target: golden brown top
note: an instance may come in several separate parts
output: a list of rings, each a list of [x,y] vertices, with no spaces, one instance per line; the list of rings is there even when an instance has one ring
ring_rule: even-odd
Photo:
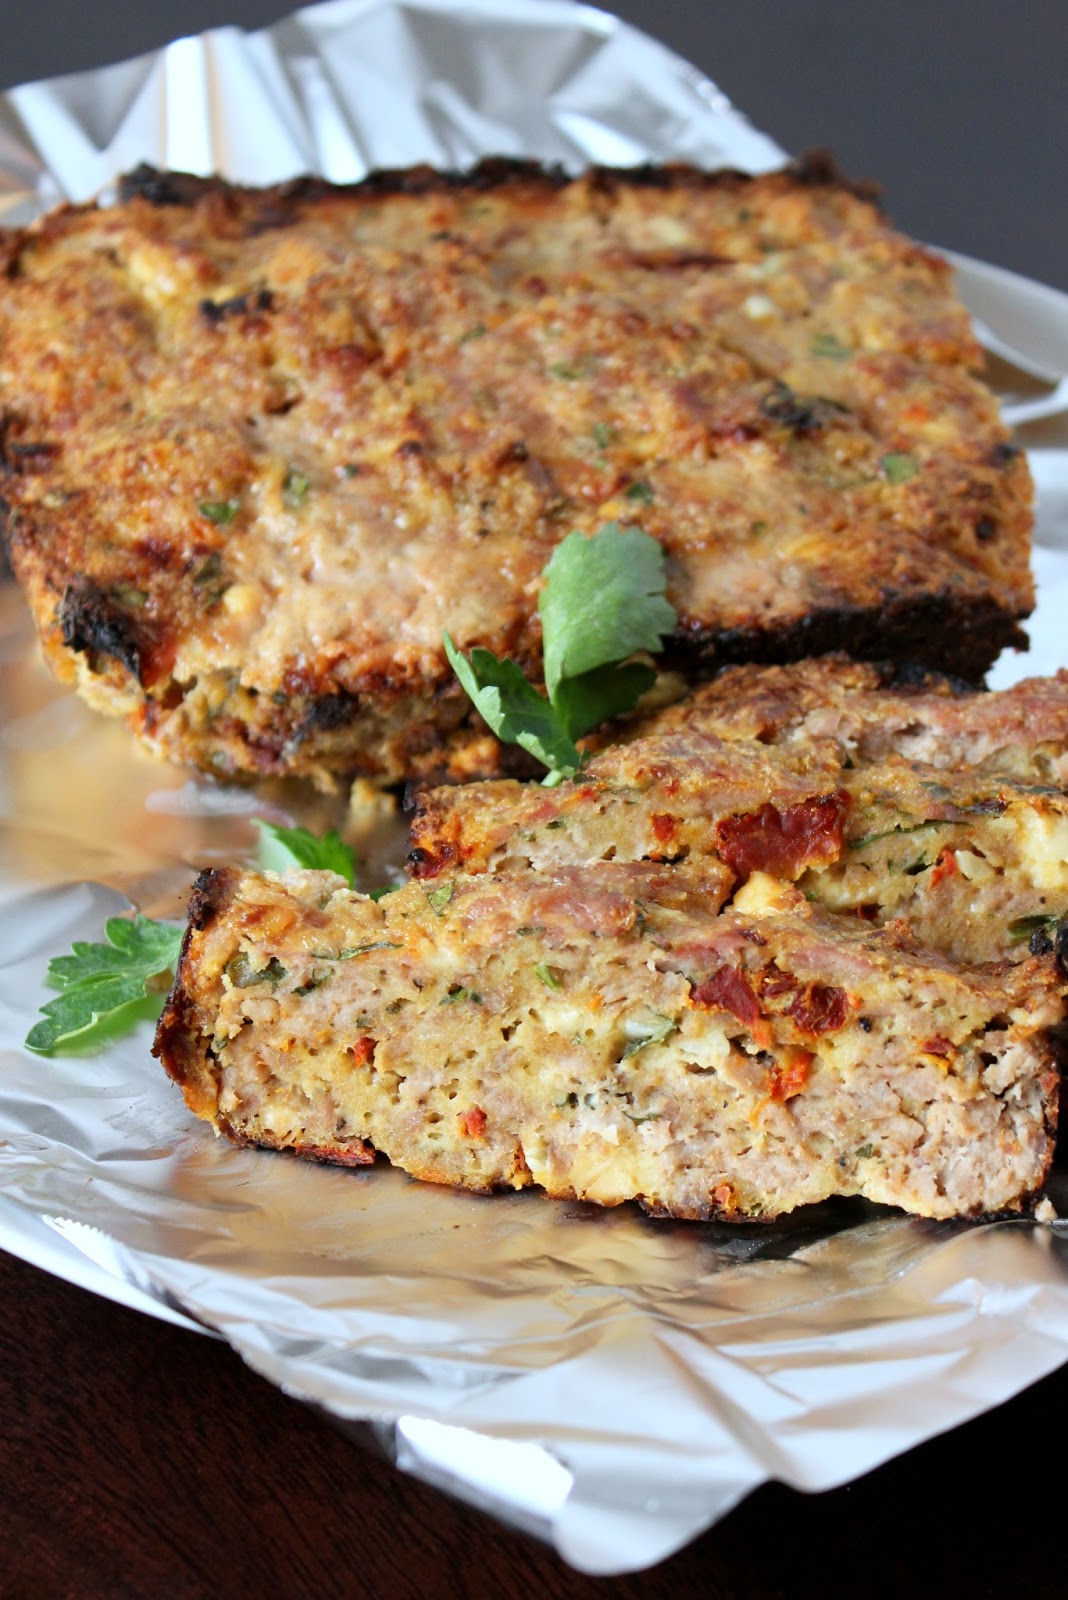
[[[612,517],[643,526],[666,546],[681,643],[714,654],[719,640],[804,628],[814,613],[850,616],[927,597],[1016,619],[1030,608],[1028,473],[1009,448],[991,395],[972,374],[981,357],[942,260],[893,232],[869,201],[822,174],[704,175],[685,168],[564,177],[502,162],[453,181],[425,170],[343,189],[308,180],[268,192],[142,173],[139,192],[115,208],[65,207],[8,240],[0,297],[0,397],[13,559],[54,655],[62,655],[56,605],[72,590],[106,607],[112,655],[161,703],[208,671],[225,671],[266,697],[431,690],[449,682],[440,633],[512,654],[536,673],[539,641],[533,598],[549,551],[571,527],[591,531]]]

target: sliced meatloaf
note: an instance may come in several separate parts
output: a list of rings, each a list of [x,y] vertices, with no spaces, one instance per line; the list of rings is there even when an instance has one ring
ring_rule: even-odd
[[[1060,783],[1068,771],[1068,675],[1028,682],[1003,693],[957,692],[946,680],[883,686],[876,668],[832,658],[784,668],[734,669],[680,703],[623,729],[627,741],[599,751],[579,778],[550,789],[509,780],[439,789],[419,796],[411,830],[410,865],[415,876],[538,868],[606,861],[718,862],[738,885],[758,870],[799,884],[805,894],[832,909],[853,911],[878,923],[906,915],[920,941],[962,960],[1022,958],[1032,934],[1040,936],[1068,913],[1068,799]]]
[[[207,873],[200,881],[175,985],[154,1048],[193,1110],[230,1138],[353,1165],[372,1161],[376,1150],[416,1177],[479,1190],[531,1186],[608,1205],[631,1199],[674,1217],[767,1218],[830,1195],[864,1195],[926,1216],[947,1217],[1016,1209],[1040,1186],[1051,1156],[1058,1087],[1048,1032],[1060,1018],[1065,984],[1052,955],[1030,956],[1019,966],[971,968],[919,949],[900,925],[875,930],[859,919],[831,916],[765,875],[756,874],[721,914],[722,877],[648,864],[605,864],[414,882],[377,902],[351,892],[332,874]]]
[[[818,162],[755,178],[678,167],[565,174],[498,160],[457,176],[419,169],[340,188],[309,179],[262,191],[141,169],[115,206],[65,206],[0,242],[0,485],[13,570],[26,590],[49,661],[99,709],[122,715],[157,752],[224,773],[406,776],[496,772],[500,752],[459,691],[444,657],[441,633],[512,656],[534,680],[541,670],[536,598],[542,568],[563,535],[622,518],[663,543],[679,625],[668,656],[691,677],[729,660],[785,660],[835,646],[980,676],[1030,611],[1031,479],[976,371],[982,359],[944,261],[893,232],[871,202]]]

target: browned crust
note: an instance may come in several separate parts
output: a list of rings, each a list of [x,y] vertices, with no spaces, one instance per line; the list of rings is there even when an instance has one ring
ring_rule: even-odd
[[[218,919],[224,916],[234,897],[241,875],[233,866],[203,870],[194,883],[188,907],[188,921],[171,990],[157,1026],[151,1052],[182,1090],[191,1109],[200,1115],[217,1100],[217,1088],[211,1068],[210,1038],[205,1029],[206,1018],[194,999],[191,977],[195,964],[198,937]]]
[[[308,177],[260,191],[142,166],[123,183],[125,211],[66,206],[12,237],[0,311],[9,408],[0,427],[1,521],[51,663],[97,706],[125,716],[154,749],[225,773],[461,777],[499,772],[501,756],[455,685],[440,646],[441,628],[467,607],[456,641],[509,655],[536,680],[541,644],[532,604],[540,569],[572,518],[586,532],[610,516],[638,522],[665,545],[680,622],[668,659],[694,677],[741,660],[779,662],[845,645],[858,656],[909,658],[976,680],[1004,646],[1025,644],[1029,479],[969,369],[978,353],[940,261],[891,233],[823,152],[773,174],[705,172],[683,164],[572,175],[531,162],[491,158],[467,172],[383,171],[347,187]],[[254,555],[278,539],[282,473],[296,461],[315,480],[307,515],[270,569]],[[760,250],[783,254],[787,287],[771,335],[745,318],[768,316]],[[803,303],[850,339],[847,368],[812,347]],[[374,572],[374,600],[341,608],[333,596],[355,569]],[[587,262],[551,246],[558,211],[590,246]],[[394,581],[375,566],[375,539],[389,521],[398,528]],[[547,328],[554,338],[592,363],[579,372],[548,358]],[[477,567],[482,550],[507,578],[490,602]],[[83,364],[61,350],[77,317],[87,330]],[[873,270],[887,273],[888,311],[869,304]],[[419,221],[410,237],[396,226],[409,212],[379,202],[407,196]],[[713,196],[686,236],[687,195]],[[657,488],[639,506],[632,494],[646,462]],[[868,340],[868,316],[882,317],[897,343]],[[632,394],[612,363],[621,349],[638,378]],[[679,274],[690,280],[689,323],[679,313]],[[419,308],[440,298],[444,320],[425,325]],[[896,452],[917,481],[882,470]],[[448,540],[453,584],[431,546]],[[240,510],[218,520],[203,509],[231,501]],[[129,395],[135,369],[151,405]],[[360,410],[378,421],[349,438]],[[345,243],[351,211],[360,244]]]
[[[703,669],[746,663],[777,664],[840,652],[842,639],[849,639],[851,656],[885,666],[888,656],[900,658],[901,666],[893,670],[920,680],[931,671],[977,688],[993,660],[1005,648],[1027,649],[1030,639],[1020,624],[1027,613],[1013,614],[991,598],[971,601],[945,591],[936,594],[888,596],[882,607],[832,607],[811,611],[795,623],[772,628],[746,627],[707,633],[693,625],[684,637],[673,642],[667,656],[668,664],[692,671],[695,662]]]
[[[394,195],[422,196],[462,191],[487,192],[519,186],[561,189],[573,182],[573,175],[560,165],[513,157],[491,156],[466,169],[442,170],[425,163],[404,169],[378,169],[350,184],[336,184],[320,177],[308,175],[260,189],[235,185],[217,175],[204,177],[142,163],[119,179],[119,203],[140,199],[156,207],[193,207],[209,196],[256,196],[262,201],[261,226],[283,225],[292,211],[334,195],[382,198]],[[598,165],[588,169],[602,192],[611,193],[626,187],[665,190],[748,187],[754,176],[735,168],[702,169],[684,161],[659,164],[648,163],[626,168]],[[802,186],[841,189],[868,203],[876,203],[882,191],[872,180],[852,181],[844,174],[831,151],[815,147],[786,165],[775,175]]]

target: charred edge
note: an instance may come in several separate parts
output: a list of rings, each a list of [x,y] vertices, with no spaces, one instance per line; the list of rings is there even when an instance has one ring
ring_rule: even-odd
[[[18,418],[8,411],[0,417],[0,473],[7,475],[23,475],[34,472],[52,462],[59,453],[59,445],[48,441],[20,441],[11,437],[18,424]]]
[[[787,429],[799,438],[816,433],[848,412],[847,408],[836,402],[822,398],[798,396],[785,382],[777,380],[759,403],[760,412],[771,421]]]
[[[952,698],[971,697],[980,692],[976,683],[947,672],[933,670],[918,661],[906,659],[897,663],[889,662],[879,662],[883,687],[919,693],[938,692],[945,689]]]
[[[141,163],[132,171],[120,177],[118,191],[120,204],[139,198],[156,207],[174,206],[187,207],[194,205],[205,193],[228,187],[219,179],[199,177],[189,173],[160,170],[147,163]]]
[[[239,188],[218,177],[203,178],[187,173],[162,171],[145,163],[120,179],[119,196],[122,203],[138,198],[157,206],[194,206],[211,194],[253,196],[260,204],[252,225],[257,230],[282,225],[297,207],[340,195],[375,198],[397,195],[421,196],[460,191],[476,193],[530,185],[556,190],[580,180],[557,165],[498,156],[485,158],[467,170],[441,170],[428,165],[374,171],[355,183],[339,186],[319,177],[307,176],[265,189]],[[828,151],[813,151],[775,173],[753,175],[728,167],[708,171],[686,163],[644,164],[629,168],[600,166],[590,168],[585,178],[607,194],[628,187],[668,190],[720,188],[741,189],[780,176],[810,187],[839,188],[869,203],[878,200],[878,185],[847,180]]]
[[[852,180],[842,171],[832,151],[825,147],[815,147],[805,151],[784,169],[785,174],[800,184],[811,187],[825,187],[845,190],[857,198],[882,208],[882,187],[877,181],[869,179]]]
[[[418,880],[433,878],[458,865],[459,851],[455,842],[441,841],[433,849],[417,844],[410,848],[406,857],[406,869],[411,878]]]
[[[269,289],[264,288],[255,293],[248,293],[220,302],[207,298],[200,301],[198,309],[202,318],[213,329],[228,318],[269,311],[273,308],[274,296]]]
[[[307,1144],[299,1141],[294,1144],[284,1144],[273,1140],[263,1131],[254,1136],[238,1126],[225,1114],[218,1112],[214,1118],[218,1131],[237,1147],[260,1149],[279,1155],[343,1167],[364,1167],[374,1165],[378,1152],[369,1141],[362,1139],[355,1140],[352,1145],[347,1147]]]
[[[289,1146],[284,1146],[272,1143],[262,1138],[251,1141],[261,1148],[270,1149],[278,1153],[316,1162],[344,1167],[364,1167],[374,1165],[378,1152],[369,1141],[359,1139],[350,1146],[336,1146],[299,1143]]]
[[[203,870],[193,885],[188,908],[188,921],[175,970],[175,979],[158,1022],[151,1053],[160,1060],[168,1074],[178,1084],[193,1091],[204,1082],[209,1047],[202,1034],[198,1008],[186,986],[185,977],[193,936],[205,929],[223,912],[230,901],[240,873],[232,867]]]
[[[982,686],[982,678],[1004,647],[1026,648],[1028,640],[1018,618],[991,600],[969,602],[945,593],[922,596],[906,596],[875,607],[834,607],[812,611],[788,626],[778,628],[738,627],[710,633],[698,625],[683,630],[666,653],[665,665],[692,669],[696,660],[704,667],[749,663],[778,664],[839,651],[843,638],[849,638],[852,657],[861,660],[906,662],[949,675],[964,690]]]
[[[187,914],[188,921],[187,940],[190,933],[205,931],[230,904],[239,875],[238,870],[230,866],[203,870],[193,884]]]
[[[303,713],[288,742],[296,746],[302,744],[319,734],[335,732],[346,727],[356,720],[360,713],[360,697],[343,691],[339,691],[314,700]]]
[[[57,612],[64,645],[69,649],[90,658],[106,656],[116,659],[140,684],[141,678],[141,648],[129,616],[115,606],[91,580],[82,578],[69,585],[64,593]]]

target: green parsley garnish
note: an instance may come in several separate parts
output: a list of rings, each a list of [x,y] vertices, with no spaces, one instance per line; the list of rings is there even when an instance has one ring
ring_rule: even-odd
[[[131,919],[120,917],[108,919],[104,929],[107,943],[74,942],[71,954],[50,960],[47,979],[62,993],[41,1007],[42,1018],[30,1031],[25,1042],[29,1049],[44,1054],[101,1043],[119,1035],[144,1018],[157,1016],[180,953],[184,928],[138,914]]]
[[[223,501],[208,501],[199,503],[199,509],[202,515],[213,524],[222,525],[228,524],[234,520],[240,508],[240,502],[237,497]]]
[[[485,721],[502,740],[519,744],[550,769],[545,782],[549,787],[579,772],[584,758],[574,742],[595,726],[631,708],[656,679],[653,667],[628,661],[637,651],[656,651],[675,625],[676,614],[665,597],[666,577],[661,546],[640,529],[608,523],[589,539],[574,531],[557,547],[547,567],[539,604],[543,632],[546,697],[533,688],[515,663],[476,646],[467,659],[445,633],[445,650],[459,680]]]
[[[339,874],[353,888],[355,879],[355,858],[352,850],[333,830],[320,837],[301,827],[280,827],[259,819],[254,820],[260,836],[257,851],[257,863],[266,870],[281,872],[294,867],[315,870],[329,870]]]
[[[535,965],[532,970],[537,978],[548,988],[559,992],[562,988],[561,980],[552,970],[547,963],[542,962]]]
[[[458,343],[462,345],[472,340],[483,337],[488,331],[483,323],[479,323],[467,330],[459,336]]]
[[[905,452],[891,452],[881,457],[880,464],[887,480],[894,485],[905,484],[920,473],[920,466],[915,457]]]
[[[308,475],[300,467],[290,466],[287,470],[282,483],[281,495],[284,505],[291,510],[299,509],[304,503],[311,487]]]

